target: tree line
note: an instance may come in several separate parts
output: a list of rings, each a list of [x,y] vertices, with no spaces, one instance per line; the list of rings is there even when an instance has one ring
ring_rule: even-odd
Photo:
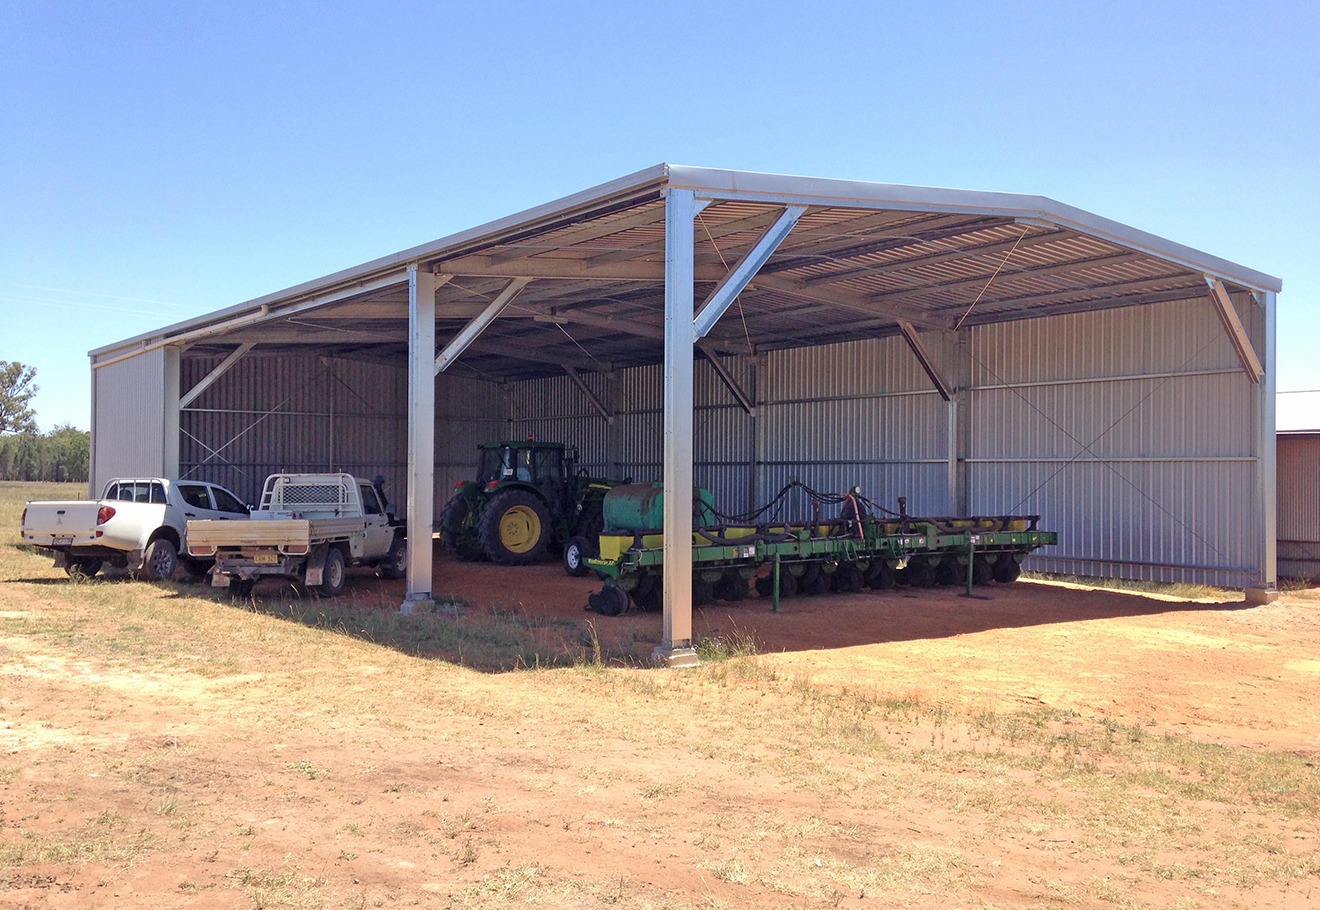
[[[79,482],[86,482],[88,478],[90,443],[90,433],[68,426],[58,426],[46,435],[33,432],[0,435],[0,480]]]
[[[35,421],[35,414],[29,403],[39,388],[34,382],[36,369],[18,362],[0,361],[0,480],[86,482],[88,478],[90,443],[90,434],[69,425],[62,425],[45,434],[39,433]]]

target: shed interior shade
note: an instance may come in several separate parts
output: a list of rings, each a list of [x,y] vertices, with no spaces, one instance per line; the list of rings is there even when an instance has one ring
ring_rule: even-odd
[[[862,184],[661,166],[557,203],[255,301],[270,307],[270,315],[200,339],[198,352],[228,351],[240,343],[259,343],[264,349],[318,345],[326,354],[404,363],[407,352],[407,283],[402,279],[321,305],[305,305],[323,289],[343,286],[342,276],[386,276],[411,260],[450,278],[437,292],[437,343],[442,346],[516,278],[533,278],[452,367],[468,375],[499,380],[553,375],[567,367],[589,371],[657,363],[663,356],[664,189],[677,178],[708,185],[713,198],[694,224],[697,305],[792,203],[808,209],[706,339],[712,351],[747,353],[899,334],[899,320],[929,331],[1083,311],[1207,297],[1206,274],[1218,274],[1231,291],[1277,289],[1278,281],[1038,197]],[[143,339],[132,339],[99,351],[111,357]],[[242,305],[210,316],[216,323],[244,311]],[[196,328],[204,319],[171,328]]]

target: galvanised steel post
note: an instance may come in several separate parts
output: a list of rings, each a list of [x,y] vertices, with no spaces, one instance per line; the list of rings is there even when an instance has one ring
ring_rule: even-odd
[[[430,612],[434,607],[432,596],[432,547],[434,466],[435,384],[435,300],[436,278],[431,272],[414,265],[408,268],[409,295],[408,414],[407,520],[408,558],[406,596],[400,608],[400,613]]]
[[[698,662],[692,644],[692,538],[694,433],[694,346],[696,339],[694,324],[694,219],[698,210],[692,190],[670,189],[666,193],[664,364],[663,412],[664,416],[663,479],[664,496],[663,511],[663,637],[653,656],[657,663],[672,667],[694,666]]]
[[[1277,440],[1276,428],[1277,342],[1277,294],[1267,291],[1263,296],[1264,311],[1263,380],[1257,386],[1258,406],[1258,490],[1260,502],[1261,559],[1259,583],[1264,591],[1273,596],[1277,590]]]

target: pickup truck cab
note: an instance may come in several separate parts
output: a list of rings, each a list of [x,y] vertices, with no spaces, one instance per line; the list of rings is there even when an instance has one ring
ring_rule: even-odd
[[[56,564],[72,576],[92,577],[106,565],[128,569],[146,580],[169,579],[180,565],[188,575],[201,576],[209,569],[210,560],[179,559],[186,544],[186,523],[193,518],[230,522],[248,518],[249,508],[225,488],[205,482],[159,478],[115,478],[106,485],[101,500],[28,502],[23,512],[21,538],[25,543],[51,550]]]
[[[187,528],[188,554],[193,559],[213,559],[212,586],[231,588],[237,596],[246,596],[258,580],[267,577],[285,577],[331,596],[342,593],[347,566],[377,566],[383,578],[400,578],[407,572],[406,530],[375,484],[344,473],[323,474],[275,474],[266,479],[260,506],[252,512],[251,521],[240,524],[204,519],[189,520]]]

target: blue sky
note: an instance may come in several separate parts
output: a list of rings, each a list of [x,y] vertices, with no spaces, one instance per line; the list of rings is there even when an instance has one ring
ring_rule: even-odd
[[[0,357],[37,366],[39,423],[88,425],[88,349],[441,236],[662,161],[716,167],[1044,194],[1281,277],[1279,389],[1320,388],[1320,254],[1314,213],[1320,210],[1320,14],[1313,3],[1121,3],[630,4],[41,3],[7,0],[0,8]]]

